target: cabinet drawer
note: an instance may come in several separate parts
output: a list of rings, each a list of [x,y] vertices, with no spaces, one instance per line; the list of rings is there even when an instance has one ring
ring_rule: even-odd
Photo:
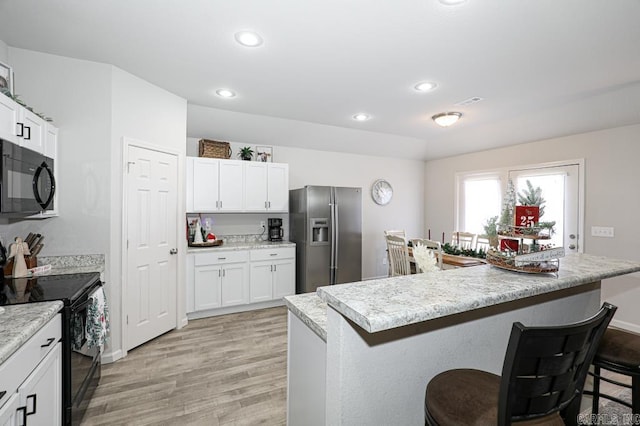
[[[295,248],[291,247],[285,248],[260,249],[250,250],[250,260],[253,261],[272,260],[276,259],[295,258]]]
[[[247,252],[244,250],[240,250],[236,251],[229,251],[211,252],[195,254],[194,257],[194,265],[197,266],[212,265],[230,263],[240,262],[244,262],[248,260]]]
[[[2,378],[0,386],[0,391],[8,392],[0,400],[0,407],[15,392],[24,380],[56,345],[61,338],[61,315],[57,314],[56,316],[37,332],[4,362],[0,367],[0,377]]]

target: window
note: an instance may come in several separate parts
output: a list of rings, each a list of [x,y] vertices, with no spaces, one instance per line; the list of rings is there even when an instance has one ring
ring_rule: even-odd
[[[460,194],[459,198],[460,204],[458,226],[458,231],[472,232],[478,234],[484,234],[484,225],[489,218],[500,215],[502,194],[500,175],[496,174],[471,175],[461,176],[459,188]]]

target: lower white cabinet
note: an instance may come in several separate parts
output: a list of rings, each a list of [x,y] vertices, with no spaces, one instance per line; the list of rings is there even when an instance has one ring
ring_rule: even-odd
[[[0,426],[35,425],[60,425],[62,421],[62,398],[61,329],[60,313],[34,335],[7,360],[0,367]]]
[[[295,247],[279,247],[241,250],[215,250],[199,253],[190,253],[187,257],[187,313],[211,311],[211,315],[228,312],[228,307],[238,307],[235,311],[255,309],[258,303],[278,302],[285,296],[295,294]]]

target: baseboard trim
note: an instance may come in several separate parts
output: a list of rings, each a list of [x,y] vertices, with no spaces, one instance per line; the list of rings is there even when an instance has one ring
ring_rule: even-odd
[[[101,359],[102,363],[108,364],[116,361],[122,358],[123,358],[123,354],[122,350],[118,349],[118,350],[111,352],[106,352],[102,355]]]
[[[617,320],[614,318],[609,325],[619,328],[640,334],[640,325],[635,324],[623,321]]]

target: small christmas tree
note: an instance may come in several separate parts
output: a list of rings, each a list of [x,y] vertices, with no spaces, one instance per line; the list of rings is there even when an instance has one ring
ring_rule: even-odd
[[[511,179],[509,179],[507,185],[507,189],[503,201],[502,207],[502,211],[499,223],[504,226],[509,226],[514,224],[514,210],[516,198],[516,194],[515,189],[513,183]]]
[[[540,187],[534,188],[530,181],[526,180],[527,188],[522,190],[518,195],[518,201],[520,205],[525,206],[539,206],[539,218],[543,217],[544,211],[544,206],[543,206],[546,201],[542,196],[542,191]]]

